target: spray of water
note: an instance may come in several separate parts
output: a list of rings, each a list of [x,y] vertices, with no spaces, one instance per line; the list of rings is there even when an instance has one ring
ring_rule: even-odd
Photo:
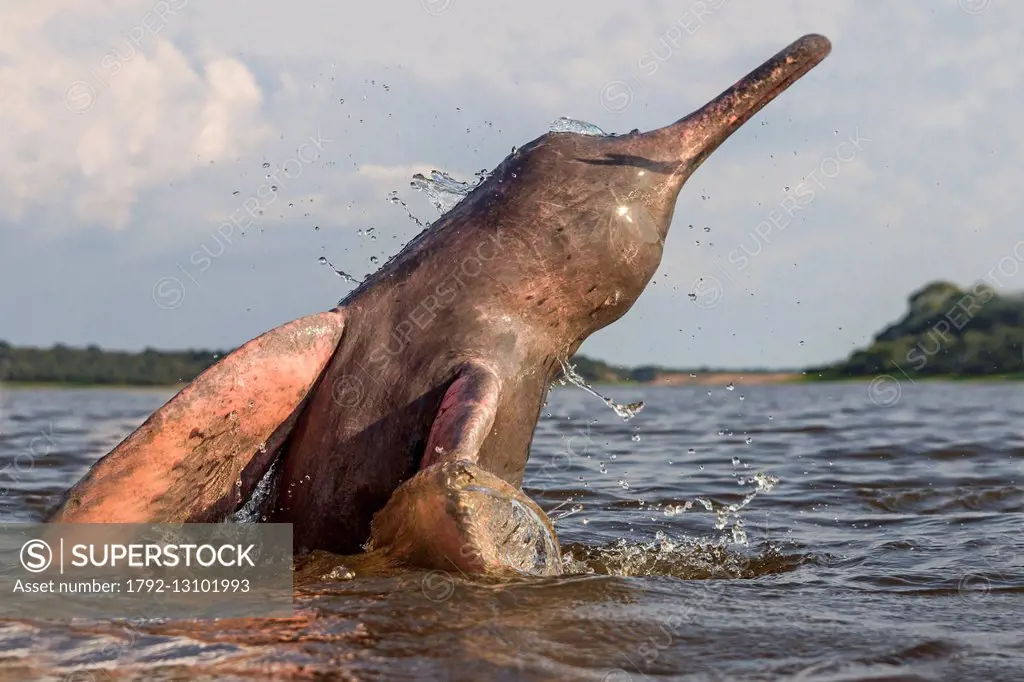
[[[644,401],[639,401],[625,405],[619,404],[597,392],[575,371],[575,367],[560,359],[563,374],[563,378],[559,380],[562,386],[568,383],[578,387],[598,398],[613,410],[623,421],[628,421],[634,417],[644,408]]]
[[[357,284],[362,282],[351,275],[337,268],[326,257],[322,256],[317,260],[320,264],[328,266],[340,277],[347,282]]]
[[[454,179],[448,173],[436,170],[431,170],[430,179],[421,174],[414,175],[410,186],[424,193],[441,215],[452,209],[474,189],[481,183],[462,182]]]
[[[549,132],[562,133],[571,133],[592,136],[606,136],[607,134],[596,125],[580,120],[563,117],[552,122],[549,127]]]

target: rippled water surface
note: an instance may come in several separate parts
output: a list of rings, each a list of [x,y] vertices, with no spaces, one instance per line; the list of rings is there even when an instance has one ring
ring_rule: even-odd
[[[527,491],[556,520],[570,575],[508,584],[482,584],[435,571],[374,576],[351,564],[355,577],[324,580],[316,566],[297,569],[295,617],[277,620],[148,622],[133,632],[120,623],[0,621],[0,679],[217,679],[700,680],[1024,680],[1024,402],[1019,384],[931,384],[906,386],[870,400],[867,384],[795,385],[725,388],[604,388],[602,392],[622,404],[644,399],[647,407],[627,424],[593,396],[574,388],[555,388],[538,427],[526,480]],[[0,398],[0,469],[30,450],[0,501],[0,521],[40,521],[60,493],[171,395],[171,391],[7,389]]]

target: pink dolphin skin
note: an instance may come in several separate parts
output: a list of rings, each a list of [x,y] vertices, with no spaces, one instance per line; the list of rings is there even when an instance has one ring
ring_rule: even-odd
[[[628,312],[658,268],[680,189],[706,158],[740,126],[830,54],[831,44],[821,35],[807,35],[792,43],[703,107],[664,128],[622,135],[546,134],[514,151],[479,186],[333,309],[285,324],[245,344],[205,371],[99,462],[70,490],[51,522],[211,522],[226,519],[248,502],[260,481],[271,492],[261,500],[256,518],[293,524],[296,553],[319,549],[348,555],[362,550],[368,541],[412,565],[453,566],[468,573],[491,573],[506,564],[518,570],[558,545],[534,544],[536,552],[506,551],[507,545],[555,535],[546,517],[520,490],[532,436],[549,387],[560,367],[590,335]],[[536,531],[527,537],[504,521],[516,517]],[[540,572],[558,571],[548,562]]]

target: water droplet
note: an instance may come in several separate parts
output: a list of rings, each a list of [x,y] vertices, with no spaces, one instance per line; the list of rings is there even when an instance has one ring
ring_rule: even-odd
[[[638,442],[642,439],[641,438],[639,434],[634,434],[631,439],[634,442]]]
[[[738,457],[733,457],[732,460],[732,465],[735,467],[740,465],[741,461]]]
[[[696,454],[696,450],[693,448],[689,448],[687,453],[691,455]]]
[[[734,391],[735,389],[735,387],[733,383],[731,382],[724,388],[729,391]]]
[[[262,165],[263,168],[268,168],[270,167],[270,163],[268,162],[264,162]]]
[[[370,256],[369,260],[371,264],[377,264],[379,261],[378,257],[374,256]]]
[[[328,262],[327,258],[323,256],[319,257],[318,262],[321,264],[326,265]]]

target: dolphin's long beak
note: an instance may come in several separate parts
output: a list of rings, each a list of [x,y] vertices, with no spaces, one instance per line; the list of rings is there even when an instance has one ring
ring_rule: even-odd
[[[798,39],[700,109],[673,124],[648,133],[657,143],[658,147],[666,151],[671,150],[671,157],[682,163],[676,172],[688,176],[735,131],[783,91],[823,60],[831,52],[831,42],[823,36],[812,34]]]

